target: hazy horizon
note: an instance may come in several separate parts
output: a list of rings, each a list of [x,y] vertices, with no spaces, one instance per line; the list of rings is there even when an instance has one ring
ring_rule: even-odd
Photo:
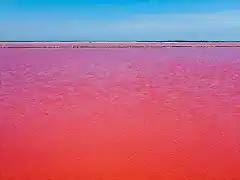
[[[220,41],[214,40],[216,41],[212,40],[212,41],[210,40],[206,41],[208,40],[203,41],[205,40],[200,41],[202,40],[173,40],[159,41],[161,40],[157,41],[146,41],[148,40],[144,41],[117,41],[111,40],[113,41],[108,40],[110,41],[104,40],[95,41],[81,40],[68,40],[64,41],[58,40],[35,40],[37,41],[32,40],[24,41],[26,40],[21,41],[19,40],[13,41],[15,40],[11,41],[1,41],[0,39],[0,43],[9,42],[28,42],[32,43],[37,42],[44,42],[48,43],[49,41],[49,43],[54,42],[67,42],[71,43],[72,41],[72,43],[79,42],[79,43],[90,42],[94,43],[99,42],[106,43],[104,42],[109,43],[138,43],[159,42],[159,43],[164,42],[180,42],[178,43],[187,42],[211,42],[209,43],[214,42],[240,42],[240,40],[233,41],[235,40],[229,41],[231,40],[227,41],[223,41],[219,40]]]

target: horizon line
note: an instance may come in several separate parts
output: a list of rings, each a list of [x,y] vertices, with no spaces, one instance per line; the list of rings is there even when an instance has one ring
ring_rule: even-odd
[[[18,41],[20,40],[12,41],[14,40],[9,41],[5,40],[6,41],[2,40],[2,42],[0,39],[0,43],[17,42],[240,42],[240,40],[233,41],[217,40],[208,40],[210,41],[204,40],[169,40],[165,41],[159,40],[153,41],[155,40],[148,40],[126,41],[113,41],[115,40],[109,41],[102,40],[98,41],[78,40],[71,40],[73,41],[69,40],[28,40]]]

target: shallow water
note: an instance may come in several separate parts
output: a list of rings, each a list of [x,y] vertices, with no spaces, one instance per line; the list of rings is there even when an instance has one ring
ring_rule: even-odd
[[[76,179],[97,180],[125,180],[136,179],[140,180],[157,179],[172,180],[199,179],[240,179],[240,61],[240,48],[188,48],[136,49],[0,49],[0,180],[10,179],[15,180],[72,180]]]

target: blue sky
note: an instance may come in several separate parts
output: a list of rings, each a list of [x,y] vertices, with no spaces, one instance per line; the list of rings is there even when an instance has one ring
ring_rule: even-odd
[[[74,40],[85,41],[129,41],[144,40],[155,41],[176,40],[240,40],[240,0],[157,0],[91,0],[0,0],[0,40],[5,41],[9,40],[26,41],[30,40],[47,41],[70,41]]]

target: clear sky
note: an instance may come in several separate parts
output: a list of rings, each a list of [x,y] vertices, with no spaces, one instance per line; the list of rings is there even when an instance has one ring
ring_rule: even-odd
[[[240,0],[147,0],[65,0],[0,0],[0,40],[4,41],[11,40],[24,41],[33,40],[44,41],[71,41],[75,40],[84,41],[121,41],[150,40],[148,41],[183,40],[240,40]]]

